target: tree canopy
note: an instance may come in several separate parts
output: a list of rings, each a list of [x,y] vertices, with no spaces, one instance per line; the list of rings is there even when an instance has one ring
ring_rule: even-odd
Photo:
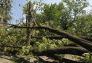
[[[8,20],[12,17],[10,15],[11,9],[11,4],[12,0],[0,0],[0,18],[3,18],[4,20]]]

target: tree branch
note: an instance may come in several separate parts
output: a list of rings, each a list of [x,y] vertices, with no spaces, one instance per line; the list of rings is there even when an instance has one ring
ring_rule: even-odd
[[[0,45],[0,47],[4,47],[15,48],[20,48],[21,49],[23,47],[17,46],[12,46]]]
[[[63,38],[62,36],[44,36],[46,38],[53,40],[51,39],[58,39],[56,40],[60,39],[59,40]],[[43,36],[36,36],[32,36],[32,38],[41,39],[43,38]]]

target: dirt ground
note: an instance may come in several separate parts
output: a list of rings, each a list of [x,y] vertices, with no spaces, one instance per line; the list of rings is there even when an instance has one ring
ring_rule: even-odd
[[[15,63],[13,61],[2,58],[0,58],[0,63]]]
[[[0,56],[0,63],[16,63],[14,61],[10,59],[12,57],[4,56]]]

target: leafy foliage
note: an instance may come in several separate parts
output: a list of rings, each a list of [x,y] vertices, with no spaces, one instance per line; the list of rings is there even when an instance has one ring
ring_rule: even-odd
[[[83,54],[84,58],[80,60],[86,61],[84,62],[88,63],[91,63],[92,61],[92,55],[90,53],[87,53]]]
[[[10,16],[11,4],[12,0],[0,0],[0,17],[6,19],[4,20],[9,20],[11,17]]]
[[[67,28],[73,26],[74,26],[76,21],[77,21],[78,17],[78,16],[83,15],[87,12],[83,9],[86,8],[88,4],[86,0],[85,1],[83,0],[70,0],[72,1],[68,0],[63,0],[63,7],[64,5],[62,13],[64,14],[61,16],[61,27],[65,30],[69,29]]]
[[[87,1],[85,0],[63,0],[63,2],[61,2],[58,4],[52,4],[50,5],[44,4],[43,8],[41,13],[34,13],[36,14],[36,18],[38,26],[48,26],[58,29],[62,31],[63,30],[76,35],[80,37],[83,36],[91,37],[92,35],[92,15],[88,14],[87,15],[85,10],[84,10],[88,5]],[[17,46],[19,46],[23,48],[21,49],[16,49],[18,50],[20,54],[25,55],[30,55],[33,53],[29,53],[33,51],[31,50],[38,51],[48,50],[50,49],[59,48],[66,45],[71,44],[72,42],[65,38],[64,38],[60,40],[54,40],[56,39],[51,40],[46,38],[45,36],[49,36],[50,35],[52,36],[57,35],[44,30],[32,30],[31,32],[33,37],[34,36],[44,36],[43,38],[38,40],[39,39],[32,39],[31,41],[33,44],[34,45],[26,46],[27,41],[26,40],[26,29],[19,29],[9,28],[5,27],[7,28],[0,28],[0,45]],[[11,7],[11,0],[1,0],[0,5],[0,16],[1,16],[6,19],[8,19],[10,15],[9,15]],[[85,56],[82,61],[89,62],[91,62],[92,60],[91,55],[89,54],[87,55],[83,55]],[[30,10],[29,10],[27,6],[28,6],[28,2],[24,7],[24,14],[28,14]],[[15,49],[13,48],[4,48],[4,51],[11,51],[9,50],[13,51]],[[32,4],[31,7],[32,8],[33,8],[34,4],[30,2]],[[22,25],[21,25],[19,26],[24,26]]]

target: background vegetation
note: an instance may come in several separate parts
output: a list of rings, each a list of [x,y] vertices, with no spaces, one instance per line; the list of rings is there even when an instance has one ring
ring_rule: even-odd
[[[88,5],[89,6],[87,1],[85,0],[61,0],[63,1],[58,4],[52,4],[48,5],[44,3],[44,5],[41,1],[38,5],[40,9],[40,10],[38,9],[33,9],[34,11],[33,17],[34,16],[36,17],[35,22],[36,22],[36,26],[46,26],[54,28],[59,30],[62,31],[62,30],[74,35],[78,36],[79,37],[87,37],[91,38],[92,36],[92,16],[90,12],[89,11],[89,15],[88,12],[87,14],[85,9]],[[36,56],[32,53],[33,49],[35,50],[33,51],[40,51],[38,52],[42,51],[56,48],[64,47],[63,46],[71,44],[76,44],[71,41],[65,38],[63,39],[57,40],[53,39],[53,40],[46,38],[46,36],[55,36],[57,35],[44,30],[32,30],[32,36],[42,36],[42,39],[38,39],[32,38],[31,41],[33,44],[31,45],[25,45],[27,44],[26,37],[27,36],[26,33],[26,29],[22,29],[12,28],[8,26],[2,26],[4,27],[0,27],[0,46],[11,46],[22,47],[21,49],[5,47],[1,47],[0,50],[6,52],[14,51],[14,50],[18,51],[17,54],[19,55],[23,55],[25,56],[30,55],[34,57]],[[11,6],[12,2],[11,0],[3,1],[5,0],[0,0],[0,16],[1,16],[0,18],[4,21],[8,22],[10,18]],[[91,63],[92,62],[92,58],[90,53],[82,55],[84,56],[83,60],[80,56],[81,59],[79,60]],[[24,7],[24,14],[28,15],[28,11],[29,11],[27,7],[27,6],[29,2],[27,2]],[[30,2],[32,7],[33,6],[35,5],[39,2],[35,3]],[[19,25],[21,26],[25,26],[26,23],[22,23],[22,24]],[[61,54],[62,57],[65,54]],[[39,11],[42,10],[41,11],[39,14],[38,11]],[[76,45],[78,45],[77,43]]]

